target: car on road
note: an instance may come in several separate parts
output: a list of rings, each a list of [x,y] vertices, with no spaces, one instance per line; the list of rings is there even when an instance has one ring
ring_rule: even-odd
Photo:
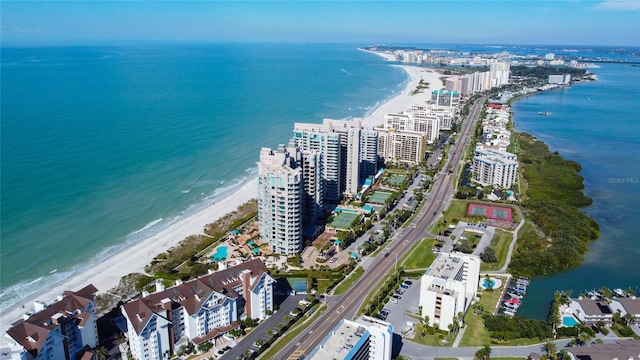
[[[384,257],[388,257],[389,255],[388,251],[387,253],[384,254]]]

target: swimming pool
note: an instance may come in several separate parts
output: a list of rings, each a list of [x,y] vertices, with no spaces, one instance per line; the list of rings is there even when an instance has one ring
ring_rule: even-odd
[[[211,260],[215,262],[216,261],[220,261],[225,260],[228,256],[228,246],[221,246],[216,249],[216,253],[211,257]]]
[[[489,289],[493,289],[495,285],[495,281],[494,280],[485,278],[483,282],[483,287]]]
[[[567,327],[572,327],[577,325],[578,323],[578,321],[572,316],[564,316],[562,319],[562,324]]]

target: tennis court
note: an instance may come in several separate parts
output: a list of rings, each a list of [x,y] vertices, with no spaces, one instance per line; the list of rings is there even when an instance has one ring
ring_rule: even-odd
[[[367,203],[380,204],[385,204],[386,201],[394,195],[393,193],[380,191],[376,191],[374,192],[368,196],[366,201]]]
[[[468,211],[468,216],[478,216],[487,218],[492,220],[496,220],[512,222],[512,208],[507,208],[488,206],[476,204],[469,204]]]
[[[329,225],[329,227],[339,229],[348,229],[357,222],[360,217],[360,214],[352,212],[340,212]]]
[[[398,174],[389,174],[385,180],[386,183],[391,186],[397,187],[403,184],[403,182],[407,179],[408,175]]]

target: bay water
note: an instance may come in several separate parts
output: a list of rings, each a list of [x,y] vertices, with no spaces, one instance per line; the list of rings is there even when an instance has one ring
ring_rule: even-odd
[[[640,282],[640,247],[637,236],[640,214],[637,209],[640,198],[640,100],[640,67],[624,64],[612,64],[606,63],[588,71],[597,74],[598,81],[579,83],[570,87],[543,92],[516,101],[513,105],[515,130],[529,133],[548,144],[552,151],[559,151],[560,155],[581,164],[585,187],[584,193],[593,199],[593,205],[581,209],[597,221],[600,227],[600,238],[589,244],[589,251],[579,268],[548,276],[534,278],[518,311],[518,315],[542,319],[546,319],[555,290],[570,290],[575,297],[582,292],[603,287],[639,290]],[[551,116],[539,116],[538,111],[551,112]]]

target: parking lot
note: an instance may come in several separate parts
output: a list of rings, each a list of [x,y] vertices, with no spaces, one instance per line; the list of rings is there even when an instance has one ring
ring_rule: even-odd
[[[386,321],[393,325],[393,332],[404,337],[403,331],[408,328],[407,323],[409,322],[414,324],[420,321],[415,317],[410,317],[408,313],[419,317],[418,313],[420,286],[420,279],[407,279],[413,284],[404,290],[404,294],[399,295],[400,299],[391,298],[389,302],[383,307],[389,311],[385,321]],[[394,299],[397,303],[393,303]]]

